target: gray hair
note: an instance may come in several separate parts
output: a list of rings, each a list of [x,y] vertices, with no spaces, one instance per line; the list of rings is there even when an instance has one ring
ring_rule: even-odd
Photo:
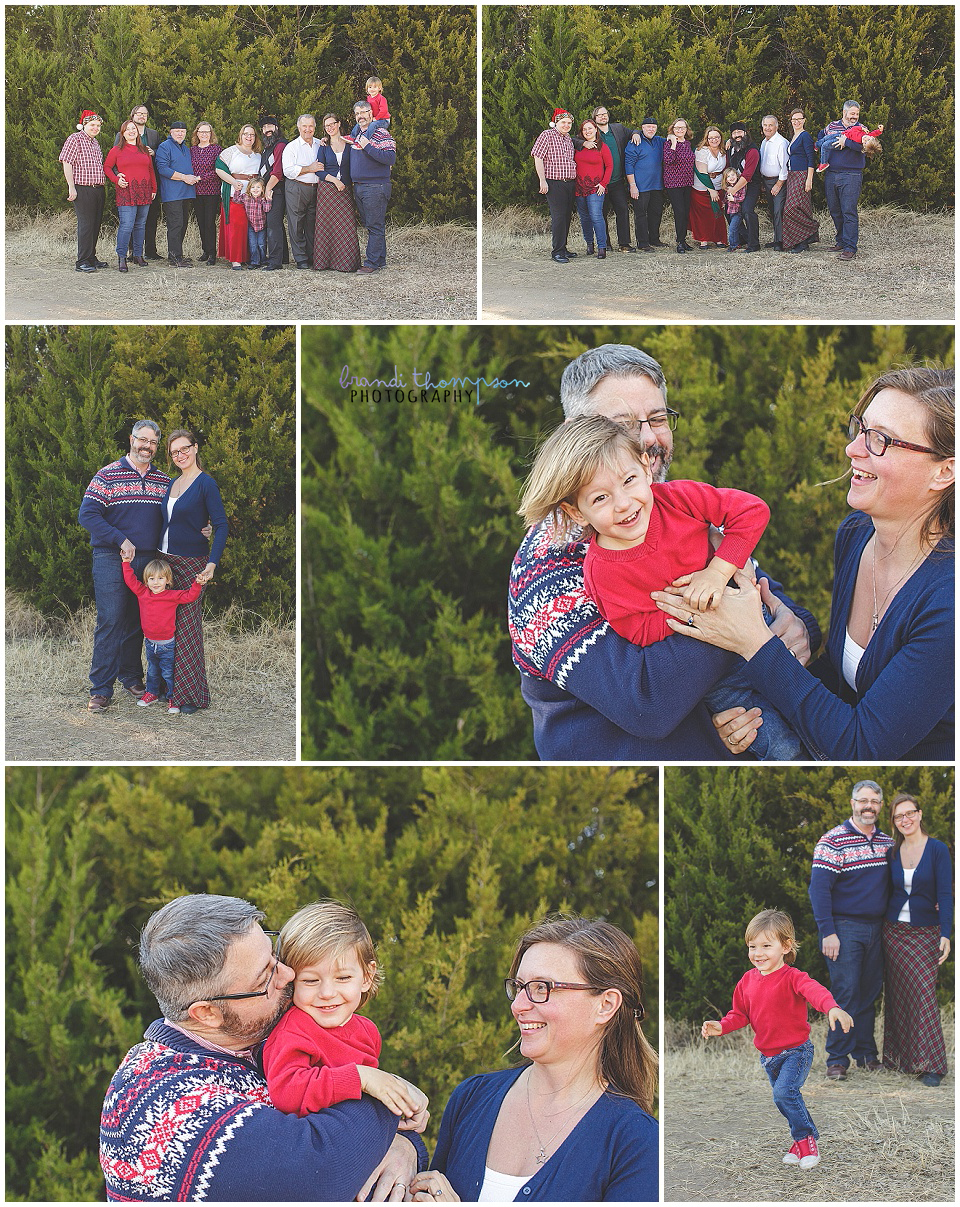
[[[870,789],[877,793],[882,801],[883,797],[882,787],[874,781],[864,780],[856,783],[853,788],[851,795],[854,799],[862,788]]]
[[[368,109],[372,114],[372,107],[369,102],[364,100],[356,102],[353,107],[353,110],[355,114]]]
[[[779,122],[777,116],[772,114],[768,114],[761,119],[761,123],[768,120],[773,120],[779,127]]]
[[[150,428],[155,432],[158,442],[161,438],[161,430],[157,423],[148,419],[144,419],[134,422],[131,433],[134,437],[145,428]]]
[[[630,345],[616,344],[605,344],[584,352],[565,368],[561,377],[560,388],[561,405],[567,420],[591,413],[590,395],[605,377],[623,378],[646,376],[661,390],[665,406],[667,401],[667,384],[660,364],[646,353]]]
[[[252,926],[263,919],[265,914],[241,898],[196,893],[174,899],[151,916],[140,935],[139,960],[143,976],[166,1018],[176,1023],[187,1017],[187,1007],[194,1002],[226,991],[222,981],[223,969],[231,944],[248,933]]]
[[[858,110],[861,108],[860,101],[852,100],[843,101],[842,109],[843,113],[852,108],[857,108]]]
[[[304,113],[299,116],[297,120],[297,125],[298,127],[303,120],[308,119],[312,121],[316,124],[316,119],[314,115],[310,113]]]

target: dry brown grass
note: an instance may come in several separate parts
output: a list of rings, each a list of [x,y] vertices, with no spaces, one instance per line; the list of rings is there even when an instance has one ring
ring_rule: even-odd
[[[734,255],[715,249],[678,256],[672,244],[672,214],[665,211],[661,237],[669,246],[654,253],[621,254],[613,250],[604,261],[582,255],[565,266],[550,261],[549,219],[545,205],[541,211],[513,207],[484,215],[482,235],[482,313],[485,318],[561,319],[565,320],[640,319],[880,320],[929,319],[952,321],[954,310],[954,213],[920,214],[890,206],[861,210],[860,250],[856,261],[842,264],[828,249],[833,239],[833,225],[826,211],[819,212],[822,242],[800,256],[766,250],[758,255]],[[571,228],[570,249],[581,252],[584,245],[576,217]],[[761,243],[772,239],[772,229],[761,213]]]
[[[787,1126],[775,1107],[748,1029],[706,1044],[687,1027],[666,1024],[662,1086],[665,1201],[954,1202],[954,1076],[952,1071],[938,1088],[923,1087],[915,1077],[889,1072],[854,1071],[844,1083],[827,1082],[824,1070],[825,1021],[820,1020],[811,1028],[817,1057],[802,1093],[820,1131],[821,1164],[808,1172],[781,1163],[790,1142]],[[954,1063],[954,1012],[944,1011],[944,1030],[951,1070]]]
[[[164,260],[122,275],[116,271],[115,228],[103,227],[97,255],[111,267],[96,274],[76,274],[76,224],[71,211],[48,214],[22,210],[8,212],[6,230],[6,319],[18,321],[79,320],[288,320],[473,320],[477,314],[476,230],[453,221],[437,226],[387,224],[388,269],[372,278],[332,272],[236,273],[222,260],[213,268],[198,264],[191,270],[173,269]],[[185,243],[185,254],[197,260],[201,252],[197,227],[191,222]],[[161,222],[157,246],[165,249],[165,230]]]
[[[296,661],[294,629],[275,627],[256,614],[233,607],[204,621],[204,638],[212,707],[189,716],[169,717],[163,704],[143,710],[117,686],[112,707],[99,715],[86,711],[95,614],[92,607],[49,621],[13,592],[7,592],[5,607],[6,644],[6,759],[13,761],[223,761],[296,760],[298,753],[298,729],[295,704]]]

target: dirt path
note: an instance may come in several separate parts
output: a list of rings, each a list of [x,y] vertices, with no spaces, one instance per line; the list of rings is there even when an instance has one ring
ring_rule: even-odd
[[[854,1072],[841,1084],[826,1081],[821,1041],[816,1061],[802,1093],[820,1132],[821,1165],[807,1172],[781,1163],[790,1142],[786,1124],[772,1104],[769,1086],[753,1053],[700,1052],[694,1060],[686,1051],[665,1053],[663,1109],[665,1202],[737,1201],[954,1202],[954,1077],[952,1072],[937,1089],[921,1086],[918,1079],[886,1071],[880,1073]]]

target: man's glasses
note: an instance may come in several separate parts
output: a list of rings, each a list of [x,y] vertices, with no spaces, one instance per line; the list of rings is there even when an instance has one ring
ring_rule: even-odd
[[[279,932],[263,929],[262,933],[274,939],[272,947],[273,963],[268,974],[264,989],[257,991],[212,996],[198,999],[184,1007],[185,1011],[198,1001],[210,1001],[239,1000],[267,996],[270,990],[280,958],[280,949]]]
[[[868,806],[878,809],[882,807],[882,800],[853,798],[853,802],[862,808]]]
[[[668,408],[663,411],[659,412],[645,419],[638,419],[632,418],[622,421],[625,426],[632,427],[641,432],[644,424],[648,425],[652,431],[661,432],[666,430],[675,431],[680,416],[678,412]]]
[[[863,434],[867,451],[872,455],[882,457],[891,445],[909,450],[929,453],[939,457],[938,451],[923,446],[893,438],[875,429],[866,428],[861,417],[853,414],[850,419],[847,431],[848,436],[851,441],[856,439],[858,435]]]

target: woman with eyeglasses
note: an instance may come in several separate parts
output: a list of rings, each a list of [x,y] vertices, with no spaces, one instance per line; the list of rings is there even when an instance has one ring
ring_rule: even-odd
[[[849,426],[850,481],[847,500],[854,512],[841,523],[836,539],[830,628],[824,653],[809,671],[769,631],[761,614],[761,593],[743,572],[737,576],[738,591],[726,590],[716,611],[695,614],[677,604],[675,587],[654,595],[674,631],[742,655],[746,679],[765,694],[799,734],[807,751],[816,759],[952,760],[954,756],[954,371],[918,366],[893,369],[872,382],[861,398]],[[763,718],[759,709],[720,712],[713,721],[730,752],[740,754],[750,745]],[[766,595],[763,602],[775,609],[777,604]]]
[[[185,589],[196,579],[206,584],[211,581],[224,549],[228,532],[228,521],[217,483],[200,465],[197,436],[189,429],[176,429],[168,436],[166,445],[169,458],[178,472],[168,488],[162,504],[163,524],[159,549],[174,570],[174,589]],[[190,714],[209,706],[210,698],[205,669],[202,629],[202,597],[177,608],[173,687],[169,699],[169,712]],[[212,530],[212,549],[208,540]]]
[[[620,929],[604,921],[556,915],[530,928],[518,943],[505,987],[519,1034],[520,1064],[511,1069],[471,1077],[454,1089],[443,1115],[432,1168],[414,1178],[409,1188],[412,1201],[533,1202],[647,1202],[659,1199],[657,1124],[650,1114],[656,1086],[656,1055],[643,1034],[642,971],[636,947]]]
[[[923,814],[914,796],[900,792],[890,805],[894,839],[890,862],[891,897],[883,927],[884,977],[884,1038],[882,1060],[885,1067],[918,1076],[923,1085],[937,1087],[947,1072],[946,1053],[936,986],[939,966],[949,958],[953,912],[952,863],[948,846],[929,836],[923,825]]]

